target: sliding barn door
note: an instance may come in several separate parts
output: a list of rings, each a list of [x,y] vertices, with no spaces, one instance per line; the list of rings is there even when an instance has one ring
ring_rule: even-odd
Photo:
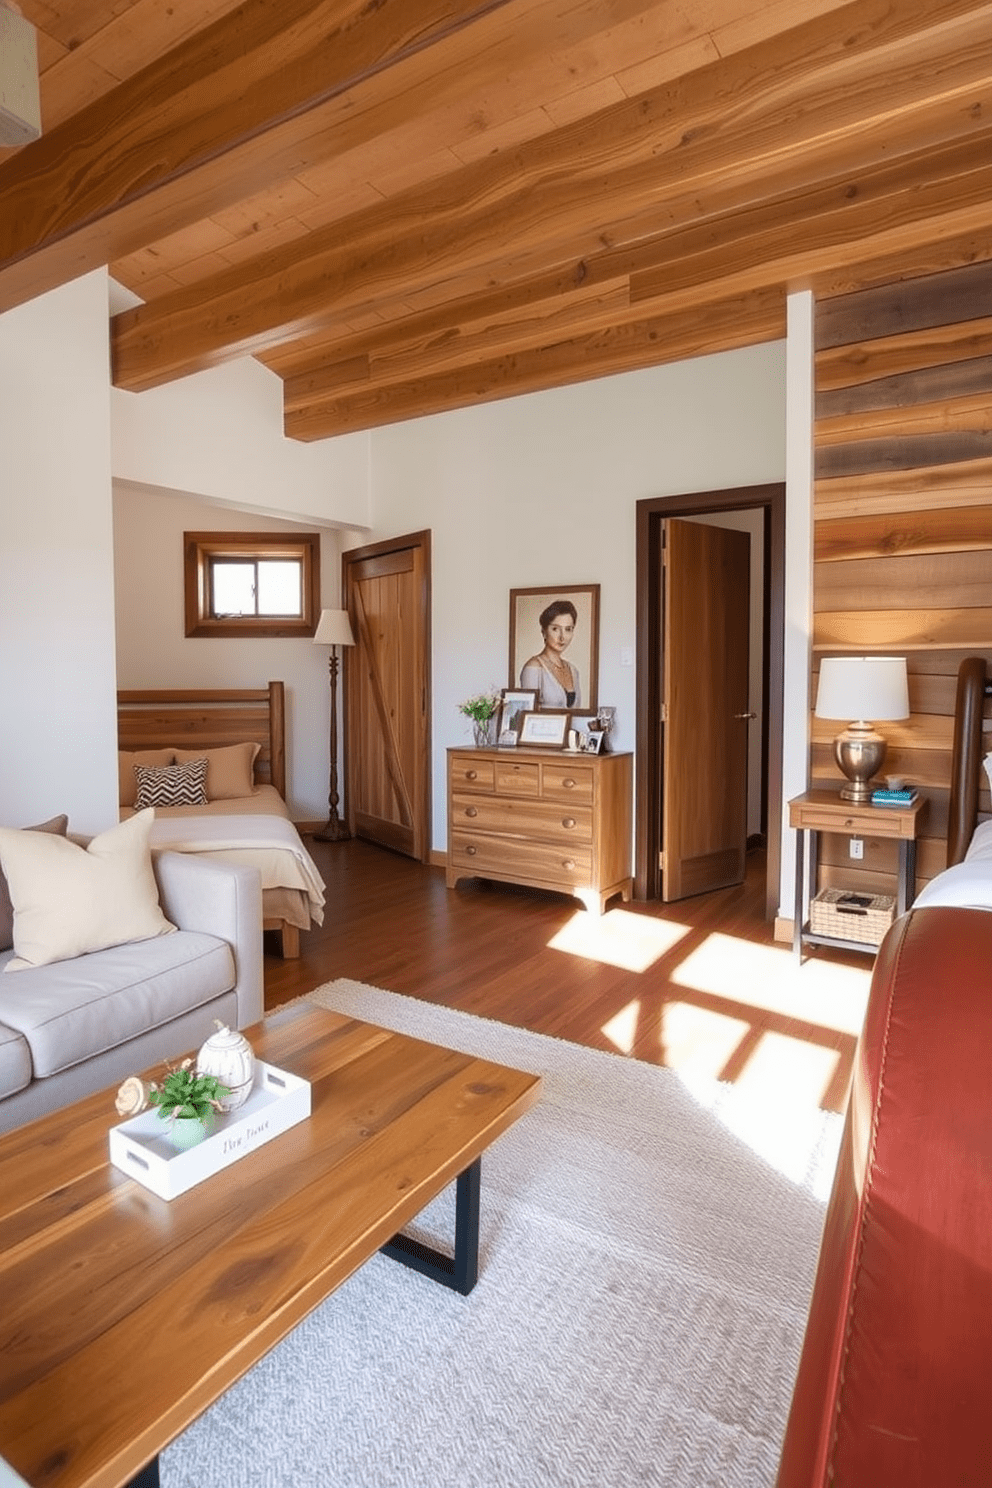
[[[343,554],[344,602],[350,613],[356,644],[347,650],[345,666],[346,806],[351,833],[426,862],[430,852],[430,534],[421,533]]]
[[[747,792],[750,541],[747,533],[669,518],[664,523],[663,647],[664,651],[663,797],[663,898],[668,902],[743,881],[747,831]]]

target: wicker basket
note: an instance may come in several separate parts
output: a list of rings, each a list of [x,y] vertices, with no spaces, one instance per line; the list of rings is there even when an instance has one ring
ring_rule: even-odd
[[[810,904],[810,931],[814,934],[827,935],[854,942],[878,945],[895,918],[895,900],[888,896],[863,894],[838,888],[825,888],[817,894]]]

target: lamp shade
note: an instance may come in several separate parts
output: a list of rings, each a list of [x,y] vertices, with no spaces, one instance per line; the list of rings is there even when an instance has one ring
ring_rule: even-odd
[[[347,610],[337,610],[325,609],[321,611],[317,628],[313,638],[314,643],[325,645],[342,645],[349,646],[355,643]]]
[[[903,657],[845,657],[825,658],[821,661],[815,715],[820,718],[842,720],[885,721],[909,717],[909,707],[906,662]]]

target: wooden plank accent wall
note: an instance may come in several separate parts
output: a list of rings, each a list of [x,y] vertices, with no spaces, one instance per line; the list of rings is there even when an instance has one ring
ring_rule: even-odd
[[[884,772],[901,774],[925,793],[931,805],[918,848],[917,887],[945,867],[950,761],[957,668],[963,656],[980,653],[992,662],[992,265],[992,261],[820,301],[816,310],[816,359],[813,689],[815,699],[820,657],[846,653],[906,655],[908,665],[911,718],[878,725],[889,744]],[[866,840],[863,863],[850,861],[846,838],[823,839],[820,884],[895,893],[896,844]],[[834,761],[832,743],[837,724],[811,719],[811,775],[814,786],[839,789],[843,779]],[[992,810],[984,774],[979,807]]]

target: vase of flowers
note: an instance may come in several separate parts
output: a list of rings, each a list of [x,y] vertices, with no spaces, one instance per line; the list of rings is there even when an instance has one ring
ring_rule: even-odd
[[[472,720],[474,739],[476,747],[490,747],[496,743],[496,733],[497,715],[501,698],[500,692],[493,688],[486,692],[477,694],[458,705],[459,711]]]

